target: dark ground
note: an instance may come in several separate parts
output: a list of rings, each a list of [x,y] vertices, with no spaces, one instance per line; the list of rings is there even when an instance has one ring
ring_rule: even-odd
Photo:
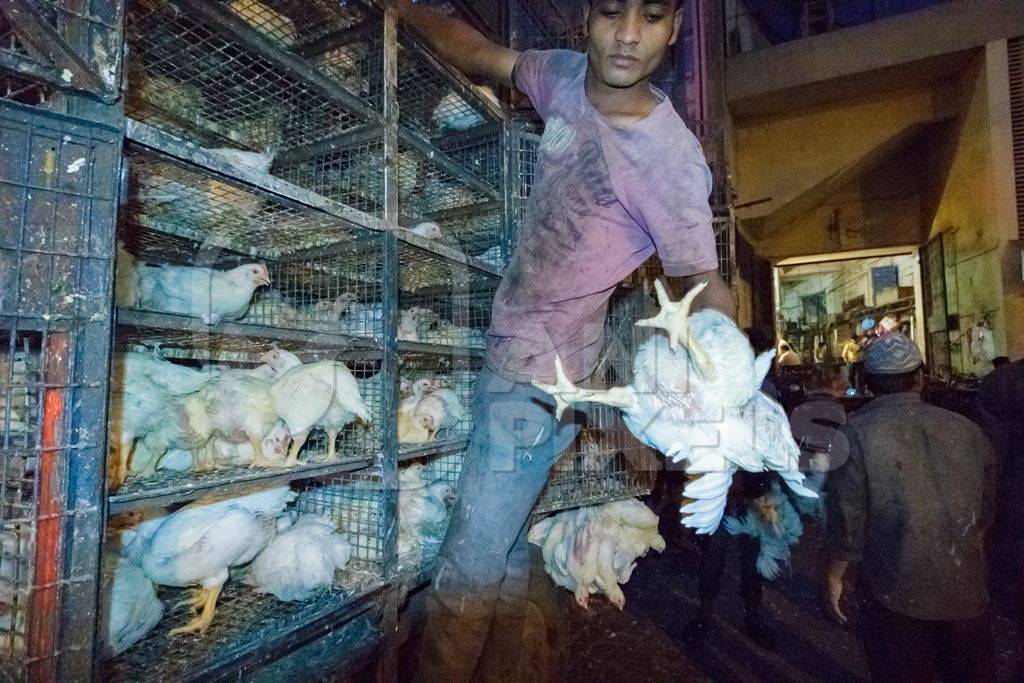
[[[562,681],[627,682],[631,683],[703,680],[728,681],[857,681],[869,679],[854,626],[839,626],[826,617],[821,608],[817,591],[821,551],[821,532],[813,523],[807,523],[804,537],[795,552],[792,569],[766,587],[763,610],[772,624],[779,649],[774,653],[763,650],[742,632],[742,613],[736,555],[731,556],[714,623],[702,646],[695,647],[685,642],[686,626],[697,610],[697,548],[691,537],[685,534],[669,539],[666,553],[641,559],[631,580],[624,588],[628,603],[622,613],[602,599],[592,599],[590,611],[583,611],[567,598],[562,601],[566,617]],[[1009,605],[996,605],[1003,613],[996,616],[993,627],[1000,681],[1018,680],[1013,673],[1024,661],[1024,641],[1020,628],[1009,616]],[[847,616],[856,609],[850,600]]]
[[[663,514],[663,525],[676,532],[667,536],[667,551],[640,559],[631,579],[623,588],[628,602],[621,613],[601,596],[592,596],[588,611],[577,606],[569,592],[554,586],[543,570],[539,552],[535,553],[531,593],[531,619],[523,649],[529,683],[662,683],[688,681],[868,681],[868,672],[855,631],[856,607],[851,585],[844,609],[851,623],[841,627],[823,613],[818,594],[822,549],[822,530],[812,521],[806,521],[804,537],[794,551],[793,564],[779,579],[766,585],[762,610],[773,630],[778,648],[772,653],[752,642],[743,631],[737,553],[730,556],[713,624],[701,646],[687,643],[687,625],[696,613],[698,552],[693,535],[668,523]],[[1013,618],[1010,600],[994,598],[993,635],[1000,681],[1024,681],[1024,640],[1018,616]],[[418,628],[422,623],[422,601],[413,599],[404,620],[413,632],[400,654],[400,680],[407,680],[414,664]]]

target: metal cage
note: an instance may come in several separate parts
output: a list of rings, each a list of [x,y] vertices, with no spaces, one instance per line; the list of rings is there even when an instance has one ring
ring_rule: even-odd
[[[618,410],[606,405],[587,404],[584,408],[585,420],[576,443],[553,465],[551,476],[533,512],[538,514],[650,493],[659,464],[659,455],[635,439],[626,427]],[[590,380],[594,387],[622,386],[632,381],[632,364],[636,348],[646,335],[632,324],[652,311],[653,301],[640,290],[624,287],[619,290],[610,303],[605,329],[605,341],[597,368]]]
[[[55,93],[61,91],[84,95],[111,105],[115,100],[120,79],[120,51],[123,2],[119,0],[8,0],[0,9],[0,99],[46,107]]]
[[[179,604],[184,590],[165,587],[158,587],[158,597],[169,608],[160,623],[145,638],[121,655],[109,661],[105,675],[114,680],[137,680],[154,676],[169,680],[201,680],[234,664],[243,662],[268,643],[283,637],[296,628],[339,613],[384,585],[384,539],[388,525],[383,506],[383,496],[379,474],[369,471],[325,477],[297,485],[298,495],[292,509],[296,513],[322,516],[333,520],[339,532],[347,538],[352,547],[352,556],[346,568],[336,573],[332,587],[319,592],[315,600],[303,602],[281,602],[271,595],[257,593],[236,572],[226,583],[218,601],[215,619],[207,632],[199,637],[169,637],[166,630],[182,625],[194,616],[187,606]]]
[[[115,129],[10,103],[0,103],[0,204],[6,219],[0,227],[0,442],[2,457],[0,546],[0,667],[14,678],[80,676],[89,672],[95,595],[91,577],[98,562],[98,548],[93,541],[100,526],[103,452],[111,310],[111,282],[120,136]]]

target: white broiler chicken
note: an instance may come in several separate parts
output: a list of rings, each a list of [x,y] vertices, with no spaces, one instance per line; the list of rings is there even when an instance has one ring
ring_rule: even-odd
[[[411,233],[427,239],[438,240],[442,238],[442,231],[440,226],[435,222],[429,221],[418,224],[412,228],[406,229]]]
[[[353,303],[347,309],[341,320],[342,330],[348,334],[360,336],[380,336],[383,332],[383,305],[379,303],[366,304],[362,303]]]
[[[413,416],[428,415],[432,417],[435,428],[439,431],[453,428],[468,418],[467,411],[456,393],[450,388],[431,385],[424,393],[413,409]]]
[[[454,487],[449,483],[441,480],[426,484],[423,479],[424,467],[421,463],[413,463],[399,469],[398,522],[399,527],[398,542],[398,555],[405,555],[428,544],[436,544],[442,542],[449,511],[448,505],[454,498]]]
[[[296,29],[293,21],[285,15],[256,0],[232,0],[229,5],[231,11],[263,35],[287,48],[292,47],[296,41]]]
[[[307,305],[296,307],[286,306],[280,309],[281,319],[290,324],[309,322],[322,323],[333,323],[341,321],[342,319],[357,300],[356,295],[346,291],[333,299],[323,299]]]
[[[156,461],[175,442],[179,448],[197,449],[203,447],[209,437],[202,406],[187,400],[206,384],[208,375],[190,368],[167,361],[149,353],[129,352],[114,356],[112,375],[112,395],[109,425],[111,446],[115,451],[115,470],[111,476],[111,483],[116,486],[126,479],[130,469],[151,470],[155,468],[155,460],[147,466],[132,467],[133,454],[140,439],[150,439]]]
[[[103,625],[103,654],[108,657],[114,657],[125,651],[140,640],[159,623],[164,613],[164,606],[157,596],[153,583],[143,570],[123,557],[105,552],[103,560],[103,577],[100,613]]]
[[[142,569],[156,584],[185,587],[199,584],[190,603],[201,612],[192,622],[170,631],[172,635],[197,631],[204,633],[214,619],[217,601],[223,586],[229,577],[229,568],[243,565],[253,560],[276,536],[277,518],[297,495],[287,487],[279,487],[235,498],[212,498],[196,501],[164,518],[152,534],[139,556]]]
[[[403,341],[416,342],[421,341],[421,334],[431,325],[437,321],[437,315],[429,309],[421,307],[411,307],[400,312],[400,316],[397,334],[399,340]]]
[[[453,91],[449,91],[442,99],[433,111],[432,116],[435,125],[441,130],[450,130],[463,131],[483,124],[486,120],[460,96]]]
[[[262,173],[269,173],[271,167],[275,156],[273,153],[262,153],[252,152],[231,148],[204,148],[209,152],[216,154],[226,159],[231,164],[244,169],[249,168],[256,170]]]
[[[280,533],[255,559],[249,567],[245,581],[259,592],[272,594],[281,601],[306,601],[318,590],[331,587],[335,572],[346,567],[352,555],[352,547],[343,535],[337,532],[333,521],[317,515],[302,515],[290,527]]]
[[[228,372],[214,378],[200,390],[199,397],[206,407],[212,437],[229,444],[247,444],[253,452],[251,468],[270,467],[276,464],[267,459],[263,450],[263,440],[279,425],[279,420],[272,383],[245,374]],[[217,468],[214,446],[212,442],[208,445],[205,464],[206,469]]]
[[[530,528],[529,541],[541,547],[546,569],[556,584],[573,591],[577,604],[587,609],[590,594],[603,593],[621,610],[626,603],[620,585],[630,580],[637,558],[644,556],[650,548],[662,552],[666,544],[657,531],[658,519],[643,503],[634,499],[627,499],[598,506],[566,511],[540,521]]]
[[[796,494],[814,498],[814,492],[802,486],[803,474],[798,470],[799,452],[782,407],[758,390],[771,364],[773,351],[755,358],[748,339],[730,318],[712,308],[689,315],[690,305],[707,283],[692,288],[680,303],[672,302],[660,281],[655,282],[661,310],[657,317],[635,323],[639,326],[663,328],[669,336],[656,334],[641,345],[634,358],[634,380],[632,385],[604,390],[584,390],[575,386],[564,373],[560,359],[556,358],[556,385],[533,382],[537,387],[555,397],[559,417],[572,402],[598,402],[619,408],[630,431],[643,443],[676,460],[687,460],[686,473],[700,476],[685,486],[684,497],[693,500],[682,507],[683,524],[703,534],[715,532],[723,516],[733,473],[739,468],[753,472],[775,470]]]
[[[412,383],[411,392],[408,396],[400,401],[397,410],[397,431],[399,443],[419,444],[433,441],[437,430],[437,425],[434,415],[429,413],[416,413],[417,408],[428,392],[432,390],[434,386],[432,381],[426,378],[422,378]]]
[[[269,460],[269,467],[281,466],[286,458],[291,439],[289,431],[282,423],[278,422],[261,442],[264,459]],[[253,465],[257,458],[255,452],[249,443],[232,443],[216,438],[212,441],[217,462],[224,462],[230,465]],[[169,455],[164,457],[165,461]]]
[[[271,387],[274,408],[289,430],[292,440],[285,466],[290,467],[298,464],[298,453],[307,440],[310,431],[316,427],[323,428],[328,434],[328,461],[336,460],[336,439],[344,427],[358,418],[365,424],[372,424],[372,415],[362,400],[357,382],[344,363],[328,360],[305,364],[295,355],[285,350],[276,349],[262,355],[260,360],[274,368],[277,373]]]
[[[242,265],[230,270],[224,271],[201,267],[161,265],[153,265],[137,262],[135,268],[137,279],[138,305],[143,308],[198,317],[211,326],[223,320],[236,320],[244,315],[257,288],[270,284],[269,273],[265,265],[257,263]]]

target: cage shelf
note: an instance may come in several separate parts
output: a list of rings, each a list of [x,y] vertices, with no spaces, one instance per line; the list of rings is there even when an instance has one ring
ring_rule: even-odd
[[[406,444],[401,447],[398,459],[402,463],[424,458],[463,453],[469,444],[469,437],[461,437],[433,443],[420,445]]]
[[[121,343],[158,348],[166,355],[170,352],[174,357],[224,361],[255,361],[257,355],[276,347],[294,352],[302,358],[324,356],[334,353],[364,351],[363,356],[380,354],[377,345],[371,340],[338,333],[309,331],[249,323],[223,322],[213,326],[206,326],[201,319],[182,315],[121,308],[116,315]]]
[[[243,495],[251,489],[277,485],[299,480],[336,475],[368,468],[373,464],[373,457],[368,456],[347,458],[334,462],[300,461],[300,465],[294,468],[253,470],[245,467],[227,468],[221,471],[202,474],[195,474],[188,472],[166,472],[157,478],[134,481],[130,479],[114,493],[108,496],[108,510],[111,515],[131,510],[191,501],[213,492],[226,495]],[[326,454],[320,454],[318,458],[324,458]]]
[[[232,164],[223,156],[141,122],[127,120],[127,136],[132,143],[129,163],[135,161],[126,214],[145,231],[157,231],[200,244],[247,254],[254,250],[268,256],[282,256],[286,250],[293,259],[323,253],[325,245],[335,245],[387,229],[387,225],[371,213],[379,208],[380,197],[373,188],[377,180],[353,178],[339,182],[344,186],[365,184],[368,190],[345,194],[317,184],[315,175],[360,174],[354,154],[368,163],[370,151],[337,151],[337,170],[330,158],[293,166],[279,178],[254,168]],[[399,240],[449,260],[496,276],[501,270],[488,260],[476,257],[497,246],[502,229],[501,208],[492,201],[465,209],[427,216],[438,221],[461,249],[399,229],[396,234]],[[161,189],[170,181],[171,190]]]
[[[146,637],[123,654],[107,663],[107,680],[134,681],[153,678],[168,681],[202,681],[225,675],[265,648],[271,648],[299,631],[307,633],[334,626],[356,617],[371,606],[370,601],[384,590],[386,584],[376,571],[365,566],[338,573],[335,587],[310,602],[284,603],[269,595],[262,595],[235,581],[229,581],[220,596],[215,621],[204,635],[168,636],[167,630],[182,625],[193,617],[188,607],[170,607],[182,598],[184,591],[164,588],[158,589],[158,595],[169,608],[163,620]]]

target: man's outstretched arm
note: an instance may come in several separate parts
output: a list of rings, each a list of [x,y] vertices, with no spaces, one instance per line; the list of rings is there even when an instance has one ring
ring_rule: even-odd
[[[708,282],[708,286],[702,291],[694,301],[693,311],[708,307],[717,309],[735,322],[737,315],[737,305],[731,290],[717,270],[714,270],[685,277],[673,277],[667,278],[675,298],[680,298],[693,287],[702,282]]]
[[[452,18],[407,0],[396,0],[395,5],[401,18],[410,26],[417,31],[442,60],[468,75],[483,78],[498,84],[509,86],[513,85],[513,71],[519,52],[494,43],[463,21]]]

